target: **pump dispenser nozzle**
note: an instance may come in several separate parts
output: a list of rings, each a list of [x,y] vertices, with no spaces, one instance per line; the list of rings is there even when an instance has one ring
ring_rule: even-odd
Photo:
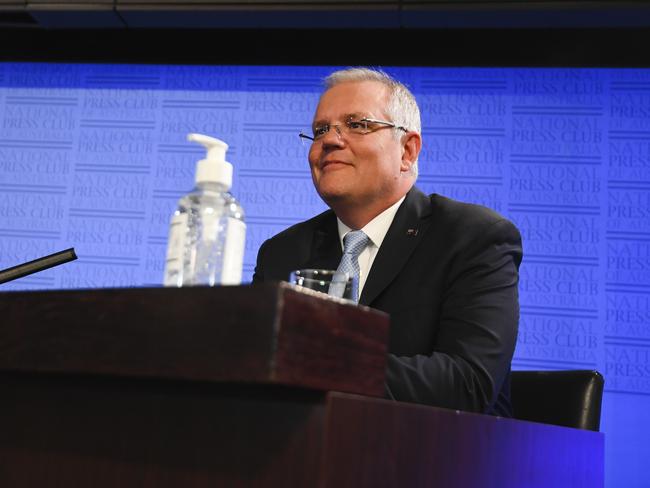
[[[191,133],[187,137],[188,141],[202,144],[206,150],[206,158],[197,162],[196,175],[195,180],[197,184],[205,182],[219,183],[225,186],[225,191],[228,191],[232,185],[232,178],[233,168],[231,164],[225,160],[228,144],[218,139],[201,134]]]

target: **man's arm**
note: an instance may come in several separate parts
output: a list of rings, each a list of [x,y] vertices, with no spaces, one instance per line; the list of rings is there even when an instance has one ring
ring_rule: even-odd
[[[387,386],[390,396],[400,401],[414,402],[470,411],[485,412],[491,409],[509,371],[516,340],[519,315],[518,294],[518,268],[522,254],[521,240],[518,230],[508,221],[504,219],[478,229],[456,256],[450,270],[447,288],[443,293],[438,329],[433,351],[430,355],[400,356],[388,355]]]

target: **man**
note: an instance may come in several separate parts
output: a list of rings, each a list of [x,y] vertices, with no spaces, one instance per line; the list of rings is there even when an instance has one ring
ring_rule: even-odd
[[[360,229],[368,236],[358,257],[360,290],[359,303],[387,312],[391,321],[386,387],[389,398],[456,409],[510,416],[509,383],[510,364],[515,346],[519,313],[517,284],[522,252],[519,231],[508,221],[488,208],[457,202],[438,195],[426,196],[415,188],[418,156],[422,145],[419,109],[410,91],[381,71],[356,68],[333,73],[328,77],[315,114],[309,160],[314,187],[331,210],[292,227],[266,241],[260,248],[253,281],[286,280],[291,270],[305,268],[336,269],[341,261],[346,234]]]

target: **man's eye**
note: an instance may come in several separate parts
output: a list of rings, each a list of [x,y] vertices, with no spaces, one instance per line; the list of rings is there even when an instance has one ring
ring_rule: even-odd
[[[347,124],[350,129],[355,130],[365,130],[366,128],[366,123],[364,122],[358,121],[354,121],[350,120]]]
[[[314,128],[313,133],[314,137],[320,137],[324,135],[329,131],[329,126],[327,125],[323,125],[325,126],[321,126]]]

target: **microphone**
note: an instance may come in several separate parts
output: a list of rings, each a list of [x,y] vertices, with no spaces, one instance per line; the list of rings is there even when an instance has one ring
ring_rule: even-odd
[[[0,284],[20,278],[30,274],[36,273],[55,266],[77,259],[74,248],[65,250],[30,261],[4,270],[0,270]]]

